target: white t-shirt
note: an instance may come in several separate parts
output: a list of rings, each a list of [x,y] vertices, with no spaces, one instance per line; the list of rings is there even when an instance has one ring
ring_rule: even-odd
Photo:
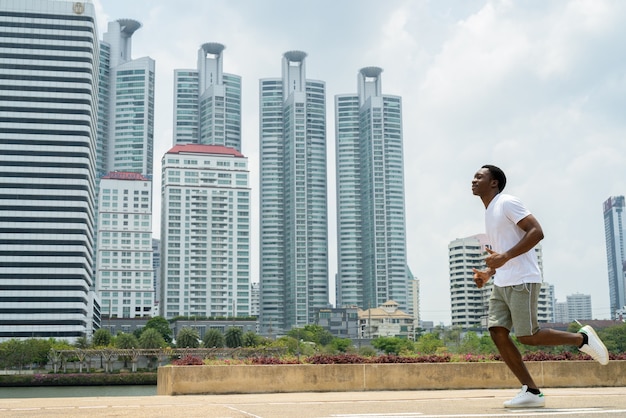
[[[526,233],[516,224],[529,215],[529,211],[517,197],[500,193],[489,203],[485,213],[486,232],[493,250],[498,253],[506,252],[521,240]],[[496,270],[494,278],[494,284],[501,287],[516,285],[524,283],[541,283],[542,279],[535,250],[533,249],[512,259]]]

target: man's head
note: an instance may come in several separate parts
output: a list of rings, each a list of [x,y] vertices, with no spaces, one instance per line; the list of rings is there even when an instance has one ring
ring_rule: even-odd
[[[503,191],[506,185],[506,177],[503,171],[499,167],[492,165],[486,164],[481,167],[488,170],[492,179],[498,181],[498,185],[499,193]]]

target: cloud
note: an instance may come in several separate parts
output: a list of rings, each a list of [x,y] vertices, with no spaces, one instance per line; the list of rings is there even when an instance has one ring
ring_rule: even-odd
[[[334,216],[334,146],[333,95],[356,92],[356,74],[361,67],[373,65],[383,67],[383,93],[403,96],[408,261],[414,274],[421,279],[422,318],[450,323],[447,245],[452,240],[483,232],[483,206],[468,188],[475,169],[488,162],[503,166],[510,180],[507,191],[519,195],[540,220],[547,234],[543,243],[545,279],[555,285],[558,300],[576,292],[591,294],[595,315],[604,319],[609,313],[602,202],[611,195],[626,194],[626,118],[626,57],[621,52],[626,34],[626,3],[616,0],[581,0],[542,2],[520,2],[509,0],[420,1],[398,0],[380,1],[364,0],[293,2],[284,0],[246,1],[95,0],[100,22],[125,17],[141,20],[143,27],[133,37],[134,56],[153,56],[157,66],[156,156],[171,144],[172,102],[172,72],[174,68],[195,68],[197,48],[206,41],[225,43],[224,71],[243,76],[243,146],[252,170],[258,170],[258,79],[280,77],[282,53],[292,48],[307,51],[307,77],[326,81],[327,107],[331,275],[336,271]],[[258,200],[258,174],[251,173],[253,196]]]

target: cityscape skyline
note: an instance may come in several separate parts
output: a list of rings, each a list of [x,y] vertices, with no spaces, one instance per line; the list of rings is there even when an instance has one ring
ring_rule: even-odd
[[[553,225],[544,221],[543,213],[551,213],[553,206],[561,209],[557,215],[546,216],[548,220],[557,221],[556,225],[564,234],[554,236],[555,240],[564,243],[563,248],[558,247],[554,261],[567,261],[556,266],[559,270],[566,271],[570,269],[571,273],[560,280],[553,280],[547,273],[546,280],[558,283],[557,288],[561,290],[562,286],[582,285],[578,276],[584,276],[584,268],[576,270],[575,267],[584,267],[595,272],[597,276],[586,276],[587,280],[593,277],[593,285],[574,289],[576,292],[583,291],[599,292],[606,284],[605,273],[606,263],[604,243],[602,239],[598,249],[597,245],[597,239],[588,239],[591,226],[597,226],[599,218],[598,213],[599,202],[605,200],[607,196],[616,195],[624,193],[619,188],[624,186],[619,182],[621,175],[614,175],[618,170],[623,169],[623,142],[617,142],[621,129],[619,124],[615,131],[610,131],[602,124],[603,131],[597,123],[601,120],[605,123],[610,113],[602,113],[603,119],[598,118],[598,107],[607,100],[606,92],[603,96],[596,91],[595,95],[586,95],[586,101],[572,103],[571,99],[581,97],[571,94],[564,98],[558,95],[554,95],[570,105],[564,109],[575,109],[576,119],[567,119],[568,113],[561,115],[558,126],[543,125],[553,130],[545,130],[553,134],[561,134],[558,127],[562,129],[564,120],[574,123],[578,122],[579,130],[563,129],[569,133],[566,143],[561,136],[551,137],[549,141],[537,141],[534,135],[545,138],[539,133],[544,131],[530,129],[518,120],[518,127],[523,131],[535,133],[530,137],[506,138],[490,139],[486,142],[482,142],[483,146],[493,145],[493,151],[489,151],[489,155],[495,156],[500,155],[509,160],[518,171],[511,171],[520,177],[520,183],[511,180],[509,188],[515,187],[513,193],[525,196],[527,195],[516,191],[521,190],[529,194],[531,198],[526,200],[534,203],[540,208],[536,212],[531,204],[531,210],[537,215],[547,232],[547,225]],[[438,302],[431,299],[425,288],[439,285],[439,281],[445,276],[434,275],[430,277],[423,274],[433,267],[437,258],[434,254],[439,254],[439,245],[437,237],[447,231],[446,239],[449,241],[453,236],[463,236],[467,230],[472,233],[480,232],[483,228],[480,224],[481,215],[476,216],[477,222],[473,218],[475,212],[462,213],[457,210],[460,208],[464,209],[470,205],[465,205],[467,195],[458,192],[465,189],[463,186],[464,182],[458,180],[461,173],[460,167],[469,168],[469,160],[476,161],[476,155],[470,151],[465,155],[462,151],[464,146],[448,137],[453,142],[445,143],[437,140],[437,136],[424,136],[416,135],[422,128],[416,129],[414,124],[416,119],[420,121],[420,126],[429,126],[431,130],[450,132],[460,128],[452,128],[467,121],[456,119],[451,119],[450,126],[435,126],[432,121],[438,118],[429,119],[427,109],[423,106],[424,118],[421,112],[412,113],[408,123],[411,127],[411,140],[405,141],[407,149],[414,151],[410,154],[411,163],[407,165],[406,172],[413,174],[410,178],[411,192],[407,194],[407,208],[411,211],[407,216],[407,221],[418,228],[409,227],[408,242],[409,240],[408,256],[410,265],[416,277],[420,279],[423,287],[421,292],[426,302],[434,304]],[[512,12],[499,2],[489,2],[484,4],[475,3],[476,10],[465,10],[465,13],[469,13],[467,20],[460,20],[468,25],[476,22],[470,22],[471,18],[476,18],[480,17],[487,18],[490,12],[495,14],[502,13],[506,14]],[[424,155],[433,156],[433,144],[438,144],[443,148],[449,148],[454,142],[454,151],[447,154],[449,162],[445,164],[441,163],[438,167],[435,161],[425,160]],[[603,181],[595,183],[592,188],[583,181],[592,176],[581,177],[583,172],[592,168],[597,161],[601,161],[603,165]],[[250,98],[246,95],[253,96],[255,90],[245,86],[247,79],[251,82],[257,82],[270,74],[275,74],[275,70],[251,81],[244,68],[242,77],[243,93],[246,98],[244,107],[250,107],[249,102],[254,102],[254,97]],[[251,129],[246,115],[244,132],[248,132],[245,136],[244,142],[254,144],[250,149],[251,153],[243,152],[250,160],[252,166],[257,160],[255,145],[250,138],[254,141],[256,135],[248,133],[256,131]],[[328,164],[329,186],[327,190],[329,212],[333,207],[332,201],[334,193],[331,186],[332,182],[331,176],[336,174],[331,170],[333,159],[337,157],[330,146],[328,152]],[[315,79],[326,80],[323,76],[317,76],[319,69],[323,73],[328,74],[327,69],[329,61],[323,54],[319,54],[320,58],[316,61],[311,58],[310,62],[317,68],[312,72],[316,75]],[[436,202],[441,202],[442,195],[436,194],[423,194],[430,187],[435,187],[437,183],[444,187],[448,201],[455,203],[448,205],[438,206]],[[587,4],[579,9],[571,8],[566,9],[575,16],[581,16],[576,13],[582,11],[591,12],[593,16],[604,16],[605,10],[598,10]],[[328,264],[330,268],[329,275],[330,282],[329,293],[333,294],[332,290],[333,272],[336,268],[336,263],[333,259],[333,245],[337,244],[330,242],[328,250],[330,259]],[[532,153],[532,160],[528,151],[534,147],[539,152],[551,147],[559,152],[550,154],[551,159],[542,160],[542,154],[538,152]],[[590,212],[594,216],[578,217],[584,221],[575,222],[567,221],[567,217],[582,211]],[[334,71],[329,79],[333,79],[335,73],[343,72],[349,66],[350,62],[344,59],[341,64],[332,66]],[[606,73],[614,77],[607,77],[606,82],[613,81],[615,89],[610,91],[614,94],[620,90],[619,80],[615,81],[614,72]],[[335,91],[327,93],[327,100],[336,94],[349,90],[346,83],[339,87],[335,87]],[[423,306],[422,317],[426,320],[433,319],[438,322],[431,314],[438,311],[429,310],[428,307]],[[162,147],[161,140],[164,136],[165,130],[157,126],[154,133],[160,137],[154,139]],[[392,84],[397,87],[404,74],[401,69],[398,77],[388,77]],[[406,104],[407,97],[404,91],[411,91],[413,88],[412,84],[404,83],[404,90],[400,90]],[[528,179],[521,177],[521,173],[529,167],[538,168],[544,168],[548,172],[539,170],[527,171]],[[228,37],[207,36],[201,41],[210,40],[228,41]],[[414,101],[422,100],[423,95],[411,95],[409,97],[411,101],[410,107],[416,106]],[[155,170],[158,174],[157,161],[163,153],[156,149],[154,153]],[[463,133],[471,138],[476,138],[477,133],[471,130],[467,131],[460,130],[456,133]],[[270,54],[268,50],[264,50],[264,57],[274,56],[274,65],[281,51]],[[332,129],[329,122],[326,132],[328,143],[332,143]],[[164,80],[172,77],[172,73],[159,75],[159,69],[157,69],[157,80]],[[591,33],[598,34],[592,30],[598,30],[598,28],[588,21],[588,26],[584,27]],[[387,68],[386,61],[380,60],[379,62],[369,61],[366,65],[377,64]],[[240,55],[233,54],[235,66],[241,65]],[[463,137],[463,141],[479,148],[480,141],[472,142]],[[398,69],[397,62],[403,60],[388,60],[393,69]],[[326,119],[330,122],[329,113],[333,111],[331,106],[327,106]],[[435,101],[430,103],[435,109],[440,108],[441,103]],[[563,205],[549,205],[556,197]],[[334,230],[333,225],[328,228],[328,234],[332,239]],[[98,38],[101,39],[104,25],[100,25],[99,29]],[[155,116],[161,126],[166,126],[160,116]],[[425,263],[413,263],[414,259],[427,259]],[[253,245],[252,254],[258,254],[258,245]],[[580,179],[576,189],[572,189],[573,183],[575,179]],[[128,18],[124,15],[114,16],[111,20]],[[553,141],[560,142],[569,146],[557,147]],[[511,178],[511,173],[506,165],[493,161],[503,166]],[[155,195],[160,196],[158,184],[155,184]],[[596,237],[603,228],[598,230],[594,229],[592,236]],[[444,227],[436,221],[441,219],[447,221]],[[402,11],[410,14],[412,8],[408,6]],[[411,241],[420,242],[419,246],[411,247]],[[598,128],[594,129],[582,124],[582,120],[589,122],[589,126]],[[251,212],[255,214],[259,212],[254,204]],[[162,91],[162,85],[167,83],[158,82],[158,90]],[[252,230],[257,229],[258,219],[252,225]],[[259,68],[263,67],[263,60],[257,61]],[[238,13],[241,17],[245,16],[246,12],[242,10]],[[334,214],[329,213],[329,221],[333,221]],[[252,189],[258,183],[251,179]],[[251,176],[258,171],[251,167]],[[603,5],[614,7],[613,3],[603,3]],[[394,91],[386,87],[385,92],[394,93]],[[100,11],[100,2],[96,0],[96,6]],[[154,223],[155,229],[159,228],[157,219]],[[585,193],[571,193],[582,189]],[[421,213],[429,215],[420,217],[415,215]],[[609,66],[612,71],[616,68],[622,68],[617,65],[617,67]],[[570,158],[574,157],[573,161],[566,159],[563,154]],[[177,68],[191,66],[179,64]],[[140,55],[145,51],[136,48]],[[572,252],[572,248],[578,249],[579,253]],[[523,148],[514,146],[518,144],[524,144]],[[544,242],[547,248],[549,242],[546,238]],[[409,26],[402,26],[410,33]],[[582,88],[575,92],[589,91]],[[253,264],[251,271],[258,271]],[[597,311],[603,311],[606,307],[600,307]],[[460,231],[464,234],[455,232],[452,236],[451,231]],[[437,169],[428,172],[428,167]],[[205,7],[197,3],[198,9]],[[600,264],[598,262],[598,255],[601,255]],[[355,64],[354,68],[364,68]],[[573,67],[568,67],[568,75]],[[421,93],[429,93],[428,88]],[[478,166],[486,161],[478,161]],[[598,201],[594,200],[600,195],[602,195]],[[375,7],[366,3],[366,7]],[[137,20],[142,20],[141,16],[137,16]],[[303,45],[308,41],[304,37]],[[157,104],[160,100],[157,92]],[[559,103],[559,99],[550,103]],[[470,173],[477,167],[471,167]],[[271,44],[273,49],[278,44]],[[158,236],[157,231],[153,231],[154,235]],[[224,7],[220,2],[218,8]],[[172,112],[170,104],[170,121]],[[417,205],[412,205],[411,202],[417,202]],[[231,72],[239,74],[239,70]],[[559,112],[551,108],[557,115]],[[535,192],[539,196],[533,198]],[[608,295],[604,295],[601,299],[605,299]],[[293,48],[288,48],[283,50],[293,50]],[[614,136],[616,142],[611,142]],[[153,203],[158,206],[158,200]],[[545,193],[549,188],[550,194]],[[552,259],[547,255],[546,260]],[[302,50],[309,50],[303,46]],[[585,84],[585,88],[589,88],[589,85]],[[421,151],[415,154],[416,149]],[[596,209],[591,212],[592,206]],[[255,282],[258,278],[252,277]],[[439,308],[442,305],[439,299]],[[396,7],[394,3],[390,8]],[[603,37],[602,41],[609,39]],[[227,66],[226,70],[232,71]],[[162,104],[159,109],[164,109]],[[516,12],[522,12],[519,8]],[[311,21],[305,18],[305,22]],[[250,53],[249,49],[243,49]],[[471,68],[472,62],[468,62]],[[572,204],[572,202],[578,203],[578,205]],[[552,237],[548,233],[547,238]],[[147,14],[152,18],[154,15]],[[195,49],[199,48],[196,43]],[[232,47],[229,51],[234,52]],[[580,172],[575,169],[581,168]],[[159,60],[157,57],[157,68]],[[244,150],[248,149],[246,144]],[[437,230],[434,225],[439,226]],[[563,166],[564,161],[568,162]],[[467,179],[472,175],[468,174]],[[570,290],[565,293],[572,293]],[[435,296],[436,293],[429,293]],[[380,9],[385,13],[385,9]],[[329,48],[330,52],[334,48]],[[507,110],[505,105],[503,110]],[[170,132],[170,142],[172,137]],[[612,174],[607,177],[607,173]],[[544,200],[539,199],[544,196]],[[577,228],[572,228],[573,224]],[[594,303],[594,308],[598,305]],[[518,152],[509,152],[513,150]],[[253,116],[250,120],[254,120]]]
[[[360,68],[373,65],[384,68],[384,92],[403,96],[407,227],[407,258],[413,274],[420,279],[423,319],[449,323],[447,244],[453,239],[483,232],[483,207],[470,190],[471,176],[480,165],[490,162],[503,167],[510,180],[506,190],[522,198],[541,223],[547,236],[543,241],[545,279],[555,286],[558,301],[576,292],[592,294],[594,318],[610,317],[602,204],[608,196],[624,194],[622,178],[626,178],[626,122],[617,110],[626,107],[626,87],[622,76],[626,71],[626,58],[616,53],[625,34],[626,5],[616,1],[517,3],[485,0],[441,2],[391,0],[383,3],[372,1],[318,2],[293,8],[287,2],[272,0],[266,2],[186,1],[184,7],[160,0],[95,1],[99,22],[132,17],[144,25],[134,36],[134,52],[157,60],[156,79],[155,155],[160,156],[171,146],[173,69],[196,67],[196,50],[207,41],[226,44],[224,71],[242,76],[242,150],[250,162],[251,184],[258,185],[258,80],[276,74],[276,62],[286,50],[308,51],[308,74],[327,83],[327,98],[353,90],[355,76]],[[329,270],[332,281],[337,267],[334,217],[335,182],[332,168],[328,177],[329,235]],[[327,133],[333,133],[332,106],[327,105]],[[253,232],[260,223],[255,208],[252,221]],[[251,272],[258,271],[258,256],[253,255]],[[253,203],[258,208],[258,193],[252,189]],[[334,143],[329,142],[329,155],[334,157]],[[209,16],[220,16],[206,25]]]

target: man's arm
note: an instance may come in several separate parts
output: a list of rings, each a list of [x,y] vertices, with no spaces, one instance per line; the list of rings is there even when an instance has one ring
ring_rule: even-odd
[[[521,240],[515,245],[508,250],[502,253],[497,253],[488,248],[487,249],[488,255],[485,260],[486,265],[492,269],[496,269],[502,266],[509,260],[527,252],[534,248],[544,237],[544,236],[541,226],[535,217],[531,214],[530,214],[518,222],[517,226],[521,228],[525,233]]]

